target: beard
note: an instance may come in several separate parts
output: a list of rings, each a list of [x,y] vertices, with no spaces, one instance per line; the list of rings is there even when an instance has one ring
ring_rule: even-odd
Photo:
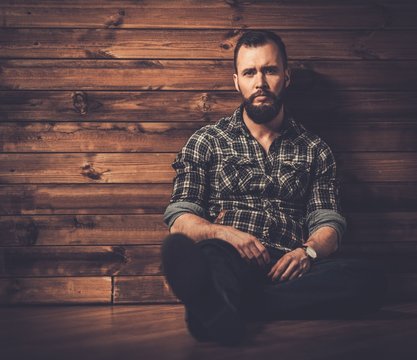
[[[279,113],[283,105],[284,102],[285,86],[278,95],[273,94],[267,90],[259,90],[248,98],[244,98],[243,105],[249,117],[253,121],[258,124],[262,124],[267,123],[274,119]],[[256,105],[252,104],[257,96],[265,96],[271,99],[272,101],[271,103]]]

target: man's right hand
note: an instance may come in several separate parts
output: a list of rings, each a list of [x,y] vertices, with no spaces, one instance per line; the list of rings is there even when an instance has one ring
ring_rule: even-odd
[[[231,226],[221,225],[212,225],[215,226],[215,237],[219,239],[223,240],[229,243],[237,249],[242,258],[249,262],[256,262],[259,266],[264,267],[270,262],[270,258],[269,254],[267,250],[260,242],[256,237],[250,234],[241,231]]]

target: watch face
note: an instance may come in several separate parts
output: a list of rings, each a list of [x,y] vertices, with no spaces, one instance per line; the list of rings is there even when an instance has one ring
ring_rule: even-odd
[[[312,248],[308,246],[304,249],[306,249],[307,255],[314,259],[317,258],[317,254],[315,250]]]

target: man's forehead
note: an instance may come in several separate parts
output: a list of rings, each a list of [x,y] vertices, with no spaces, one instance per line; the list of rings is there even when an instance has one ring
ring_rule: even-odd
[[[238,53],[237,60],[237,64],[238,68],[244,68],[253,67],[259,65],[264,66],[271,65],[275,65],[282,66],[282,60],[280,52],[276,44],[271,42],[266,43],[255,47],[251,47],[244,45],[240,48]]]

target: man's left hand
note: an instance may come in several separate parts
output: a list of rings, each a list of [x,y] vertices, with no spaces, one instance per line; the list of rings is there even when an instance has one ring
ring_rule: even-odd
[[[294,279],[301,276],[309,270],[311,265],[310,260],[305,251],[301,248],[297,248],[281,257],[271,269],[267,276],[272,278],[270,279],[273,281],[280,279],[277,281],[281,282]]]

